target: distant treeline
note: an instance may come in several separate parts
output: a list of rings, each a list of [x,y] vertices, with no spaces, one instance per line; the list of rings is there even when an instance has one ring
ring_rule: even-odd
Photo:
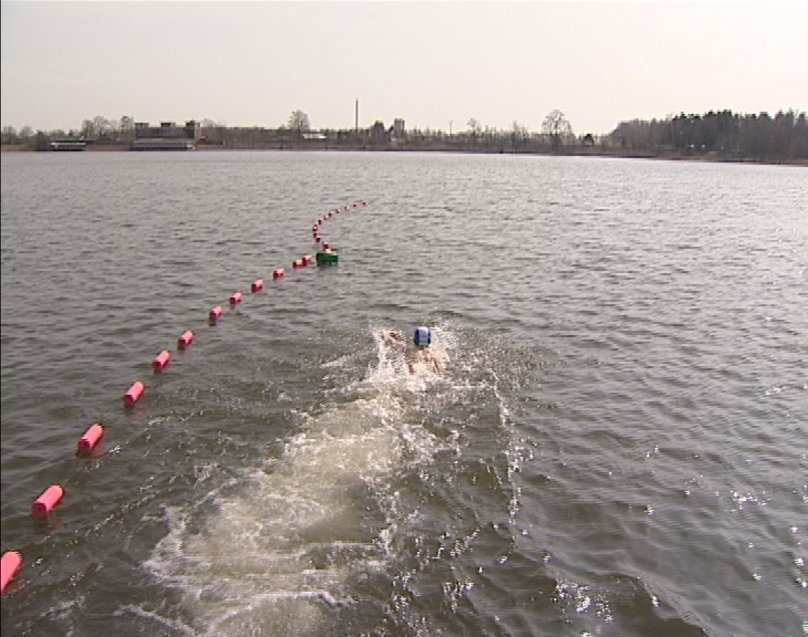
[[[516,121],[509,129],[497,129],[484,126],[474,119],[469,120],[467,129],[453,133],[440,130],[404,129],[400,122],[388,127],[379,121],[369,128],[312,130],[305,112],[294,111],[288,125],[275,128],[251,127],[231,127],[208,120],[201,121],[201,137],[195,142],[198,149],[408,150],[498,153],[575,154],[642,157],[697,158],[720,161],[751,161],[773,163],[808,163],[808,119],[805,112],[781,111],[772,117],[767,113],[741,115],[725,110],[701,114],[681,114],[658,120],[636,120],[621,122],[611,133],[604,135],[574,134],[570,123],[561,111],[553,111],[545,119],[540,132],[532,132]],[[52,142],[81,140],[90,149],[127,149],[135,139],[135,123],[133,117],[125,116],[118,121],[99,117],[84,121],[79,130],[34,131],[27,125],[18,132],[12,127],[4,127],[1,132],[2,145],[7,149],[51,150]]]
[[[764,112],[758,115],[738,115],[727,110],[718,112],[711,111],[703,115],[680,115],[662,120],[622,122],[610,135],[611,141],[626,149],[646,150],[655,153],[672,149],[679,152],[693,155],[714,154],[720,159],[731,160],[779,161],[808,160],[808,120],[805,112],[780,111],[773,117]]]

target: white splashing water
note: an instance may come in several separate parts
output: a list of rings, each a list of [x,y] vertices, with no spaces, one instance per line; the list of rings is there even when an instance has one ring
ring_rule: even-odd
[[[407,404],[440,380],[438,373],[427,370],[409,371],[402,353],[385,347],[381,328],[374,330],[377,357],[362,381],[344,390],[355,399],[326,407],[324,412],[307,418],[306,424],[286,440],[282,456],[245,471],[238,486],[229,485],[211,496],[216,506],[206,519],[196,521],[193,510],[168,510],[169,534],[158,544],[147,566],[162,583],[180,591],[183,609],[197,631],[219,636],[280,634],[289,635],[320,634],[335,623],[336,610],[355,604],[351,582],[362,582],[390,564],[397,524],[413,512],[401,513],[393,480],[402,463],[429,463],[439,442],[424,428],[407,420]],[[445,343],[452,342],[444,331],[439,346],[441,355],[448,356]],[[349,360],[336,360],[327,366],[351,365]]]

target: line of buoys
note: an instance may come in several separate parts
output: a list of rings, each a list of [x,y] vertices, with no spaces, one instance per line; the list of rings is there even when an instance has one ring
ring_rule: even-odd
[[[137,380],[124,395],[124,402],[127,407],[133,406],[142,396],[145,390],[145,386],[143,382]]]
[[[42,493],[32,506],[32,516],[42,519],[46,517],[51,511],[61,500],[64,495],[64,488],[60,485],[56,484],[51,486]]]
[[[35,518],[45,519],[64,498],[65,490],[61,484],[54,484],[47,488],[32,505],[31,512]],[[77,442],[77,455],[82,456],[89,455],[99,444],[105,433],[105,427],[101,422],[92,424]],[[11,550],[2,555],[2,594],[24,563],[21,551]],[[145,391],[144,382],[136,381],[123,396],[125,407],[132,407],[141,399]],[[312,227],[312,233],[317,243],[323,241],[318,232],[324,221],[341,212],[350,209],[347,205],[342,208],[330,211],[325,217],[321,216]],[[163,371],[168,365],[171,357],[170,351],[166,349],[161,351],[151,364],[155,372]],[[177,349],[182,350],[188,349],[196,336],[192,330],[185,330],[177,340]],[[209,311],[208,319],[209,325],[215,325],[224,313],[220,305]],[[312,254],[307,254],[293,261],[293,267],[297,268],[309,265],[315,258]],[[264,289],[264,282],[261,278],[252,283],[251,289],[254,294]],[[235,292],[229,299],[231,306],[242,302],[244,296],[239,292]],[[284,268],[277,268],[273,273],[273,279],[281,279],[285,273]],[[360,204],[354,203],[352,207],[367,206],[366,201]],[[320,261],[319,251],[317,255],[318,265]],[[326,249],[328,244],[324,242]]]
[[[8,585],[21,566],[23,561],[22,554],[17,551],[8,551],[2,555],[0,562],[0,592],[4,593]]]
[[[104,426],[100,423],[95,423],[87,430],[78,442],[77,447],[78,454],[87,454],[91,452],[102,438],[104,433]]]
[[[312,231],[313,239],[316,244],[320,244],[320,248],[316,255],[317,265],[329,265],[338,263],[339,259],[336,248],[332,248],[329,243],[320,234],[321,227],[324,221],[332,218],[332,216],[353,209],[366,206],[366,201],[352,203],[350,206],[346,205],[341,208],[334,209],[330,211],[324,216],[319,217],[316,222],[312,227]]]

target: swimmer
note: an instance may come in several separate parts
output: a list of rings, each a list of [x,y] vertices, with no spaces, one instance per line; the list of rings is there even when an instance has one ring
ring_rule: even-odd
[[[445,370],[445,359],[444,355],[430,347],[432,342],[433,331],[426,327],[418,327],[415,331],[413,342],[416,348],[408,348],[403,337],[397,330],[386,330],[383,337],[385,344],[404,353],[410,375],[416,373],[416,367],[425,367],[437,373]]]

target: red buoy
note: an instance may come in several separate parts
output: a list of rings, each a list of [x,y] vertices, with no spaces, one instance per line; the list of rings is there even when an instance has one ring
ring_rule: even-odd
[[[313,259],[313,255],[307,254],[309,255],[304,255],[303,259],[305,263],[305,265],[307,265],[311,263]]]
[[[162,372],[169,363],[171,354],[168,350],[162,350],[158,355],[153,362],[153,368],[155,372]]]
[[[328,242],[323,241],[322,246],[324,250],[328,250],[329,246]]]
[[[235,305],[241,303],[243,298],[242,293],[238,292],[236,292],[230,296],[229,302],[231,305]]]
[[[183,350],[187,348],[192,342],[194,337],[194,333],[190,330],[186,330],[178,339],[178,349]]]
[[[304,267],[305,263],[304,263],[303,259],[298,259],[294,261],[293,262],[293,268],[297,268]]]
[[[40,518],[46,517],[62,498],[64,494],[64,490],[60,485],[56,484],[49,487],[35,502],[32,507],[32,513],[35,517]]]
[[[87,430],[77,444],[79,454],[85,454],[90,452],[100,440],[104,433],[104,429],[101,423],[94,424]]]
[[[284,269],[282,268],[277,268],[273,273],[273,279],[277,279],[283,277],[284,275]]]
[[[23,561],[21,553],[17,551],[8,551],[2,555],[2,558],[0,562],[0,584],[1,582],[0,592],[4,593],[8,585],[21,566]]]
[[[135,404],[141,397],[145,390],[145,387],[143,383],[137,380],[129,389],[124,396],[124,402],[126,406],[131,406]]]
[[[223,311],[221,306],[216,306],[210,311],[209,316],[209,323],[213,326],[222,315]]]
[[[264,281],[261,279],[259,279],[252,283],[251,290],[254,293],[258,292],[262,290],[264,286]]]

